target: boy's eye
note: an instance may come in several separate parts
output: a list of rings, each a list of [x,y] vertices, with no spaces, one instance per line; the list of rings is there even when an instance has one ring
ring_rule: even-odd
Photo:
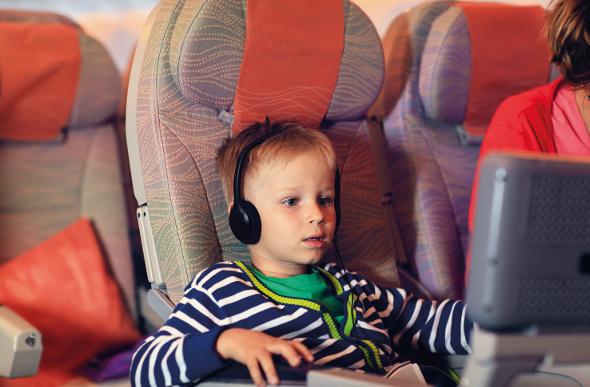
[[[331,201],[333,201],[331,197],[322,197],[318,199],[318,204],[322,206],[327,206],[333,202]]]
[[[295,198],[288,198],[283,201],[284,204],[288,206],[295,206],[298,202],[299,201]]]

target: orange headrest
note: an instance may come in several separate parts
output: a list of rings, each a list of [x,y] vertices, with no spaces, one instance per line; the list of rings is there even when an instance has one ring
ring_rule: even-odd
[[[67,123],[75,98],[80,70],[80,52],[77,29],[71,25],[27,23],[0,21],[0,137],[6,139],[45,140],[54,138]]]
[[[424,49],[420,71],[419,89],[426,113],[437,121],[458,125],[459,134],[465,143],[476,144],[481,142],[496,108],[507,97],[547,83],[550,77],[550,58],[548,42],[542,35],[544,11],[540,6],[523,6],[495,3],[455,2],[434,21]]]
[[[101,44],[83,32],[77,24],[64,16],[46,12],[3,10],[0,14],[0,139],[39,141],[55,139],[64,127],[81,127],[102,122],[113,117],[121,97],[121,77],[111,57]]]
[[[312,0],[273,0],[272,2],[262,1],[248,1],[246,38],[240,74],[235,97],[233,132],[237,133],[253,122],[263,121],[267,116],[274,121],[294,120],[308,127],[318,127],[328,109],[337,80],[343,48],[344,34],[343,6],[341,0],[326,0],[319,2]],[[285,23],[283,15],[290,15],[289,23]],[[302,1],[308,1],[308,6],[303,6]],[[319,16],[322,20],[321,24],[317,22]],[[290,71],[279,71],[284,68]]]

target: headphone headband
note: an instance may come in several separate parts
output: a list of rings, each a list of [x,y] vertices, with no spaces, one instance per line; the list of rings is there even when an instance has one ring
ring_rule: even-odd
[[[258,146],[270,138],[271,138],[283,132],[279,130],[271,131],[256,139],[245,147],[238,156],[234,173],[234,207],[236,203],[237,203],[242,201],[240,191],[241,193],[241,183],[242,177],[241,177],[245,162],[246,159],[251,151]]]

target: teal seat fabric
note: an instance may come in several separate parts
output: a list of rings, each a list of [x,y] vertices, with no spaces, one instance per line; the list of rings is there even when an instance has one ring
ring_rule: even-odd
[[[166,291],[173,304],[178,302],[186,285],[196,273],[219,261],[228,260],[249,261],[248,250],[231,233],[228,223],[228,208],[223,196],[214,161],[215,154],[224,139],[230,136],[234,97],[239,76],[245,38],[247,5],[245,1],[215,0],[165,0],[153,12],[144,32],[146,38],[140,42],[131,76],[130,91],[136,93],[136,110],[127,112],[131,160],[141,168],[133,168],[134,188],[140,209],[139,214],[149,216],[145,228],[148,236],[145,248],[153,247],[152,252],[161,271],[161,278],[154,284]],[[344,46],[337,84],[328,110],[319,129],[331,139],[339,158],[342,188],[342,221],[337,237],[342,258],[346,266],[384,285],[395,286],[399,285],[392,245],[378,192],[378,184],[364,112],[371,106],[382,86],[384,67],[380,40],[367,16],[354,3],[344,0]],[[325,259],[334,260],[334,252],[330,251]],[[268,69],[288,73],[292,69]],[[129,126],[129,116],[136,123]],[[133,150],[134,140],[138,146]]]

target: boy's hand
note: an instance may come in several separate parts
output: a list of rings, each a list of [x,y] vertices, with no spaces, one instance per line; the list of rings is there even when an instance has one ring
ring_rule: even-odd
[[[313,362],[313,356],[309,349],[299,342],[282,340],[261,332],[248,330],[239,328],[231,328],[222,332],[218,338],[216,344],[216,349],[218,353],[222,358],[235,360],[246,365],[255,384],[260,387],[265,386],[265,382],[259,367],[261,367],[265,374],[270,385],[277,385],[279,381],[272,358],[273,354],[280,355],[287,360],[289,364],[293,367],[299,366],[302,358],[307,362]]]

